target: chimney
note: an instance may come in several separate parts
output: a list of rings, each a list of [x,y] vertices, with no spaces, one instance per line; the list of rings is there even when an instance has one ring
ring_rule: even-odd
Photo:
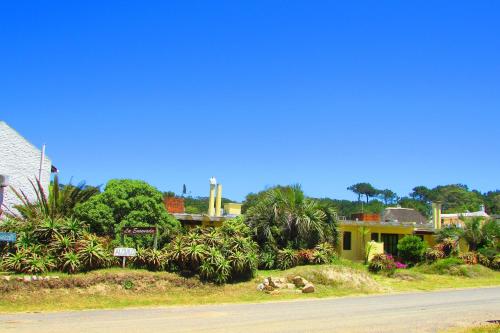
[[[434,227],[436,229],[441,229],[441,203],[439,202],[433,202],[432,205],[432,212]]]
[[[216,197],[215,216],[221,216],[221,211],[222,193],[222,186],[221,184],[217,184],[217,188]]]
[[[211,177],[210,180],[210,189],[209,200],[208,215],[210,216],[214,216],[215,214],[215,195],[216,179],[213,177]]]

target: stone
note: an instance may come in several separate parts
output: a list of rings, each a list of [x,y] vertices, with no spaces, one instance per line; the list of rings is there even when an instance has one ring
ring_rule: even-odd
[[[6,281],[10,281],[11,279],[11,277],[9,276],[3,276],[3,280]]]
[[[23,279],[24,282],[31,282],[31,276],[24,276]]]
[[[37,281],[38,279],[39,278],[35,275],[34,274],[31,278],[31,281]]]
[[[313,284],[309,283],[307,283],[302,289],[302,293],[313,293],[315,290],[315,288]]]
[[[257,288],[258,291],[263,291],[265,286],[264,285],[263,283],[262,283],[258,285]]]
[[[295,276],[292,280],[293,284],[297,287],[299,288],[303,287],[307,284],[307,280],[306,280],[300,276]]]
[[[287,283],[286,286],[287,289],[295,289],[295,285],[292,283]]]
[[[268,286],[270,283],[269,282],[269,278],[265,278],[263,282],[264,286]]]

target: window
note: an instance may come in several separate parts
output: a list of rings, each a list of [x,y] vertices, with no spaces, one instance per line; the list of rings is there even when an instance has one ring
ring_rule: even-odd
[[[379,242],[379,234],[377,233],[371,233],[371,240],[377,242]]]
[[[384,252],[385,252],[394,256],[397,256],[397,251],[398,253],[397,246],[399,238],[398,234],[383,234],[385,233],[381,234],[382,242],[384,242]]]
[[[344,232],[343,235],[343,250],[351,250],[351,232]]]

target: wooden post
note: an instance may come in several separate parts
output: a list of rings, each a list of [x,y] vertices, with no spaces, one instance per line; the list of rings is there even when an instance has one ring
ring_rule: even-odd
[[[154,242],[154,250],[157,250],[158,238],[158,229],[157,225],[155,225],[155,229]]]
[[[125,268],[126,262],[126,258],[124,255],[122,258],[122,268]]]

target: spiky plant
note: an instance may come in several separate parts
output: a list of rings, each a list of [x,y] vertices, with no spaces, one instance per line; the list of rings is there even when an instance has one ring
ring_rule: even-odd
[[[90,234],[86,236],[76,244],[76,249],[78,257],[82,264],[84,270],[89,270],[104,267],[107,265],[108,258],[108,254],[97,236]]]
[[[77,272],[81,269],[81,262],[78,254],[72,251],[68,252],[67,252],[62,255],[62,259],[60,261],[60,266],[61,270],[70,274],[73,274]]]
[[[298,262],[298,259],[296,253],[293,249],[287,248],[288,249],[279,250],[277,256],[277,267],[280,269],[285,270],[296,266]]]

